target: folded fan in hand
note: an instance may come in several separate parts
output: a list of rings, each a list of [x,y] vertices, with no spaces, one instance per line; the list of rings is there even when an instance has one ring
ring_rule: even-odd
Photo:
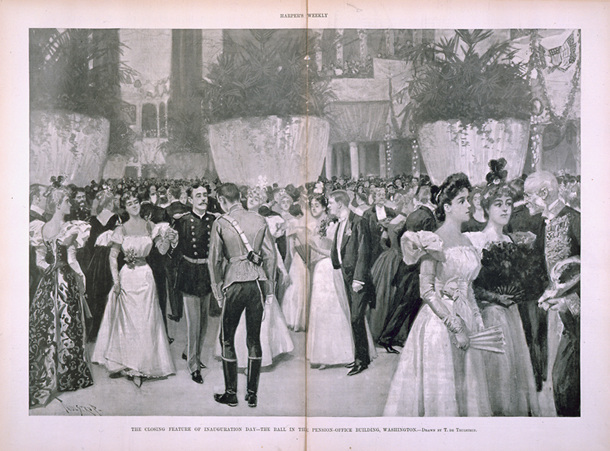
[[[470,342],[469,347],[475,349],[498,353],[504,353],[504,347],[505,343],[502,328],[498,325],[483,330],[469,335]]]

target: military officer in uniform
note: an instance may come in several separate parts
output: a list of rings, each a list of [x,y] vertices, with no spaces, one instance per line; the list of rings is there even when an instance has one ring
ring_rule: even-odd
[[[208,264],[208,255],[211,229],[216,217],[207,211],[208,201],[208,187],[195,182],[188,190],[189,201],[192,205],[191,211],[175,220],[175,229],[178,233],[178,243],[173,255],[178,261],[176,289],[183,293],[184,309],[187,326],[187,346],[181,357],[187,361],[188,368],[194,382],[203,384],[200,370],[206,366],[199,360],[207,329],[209,305],[211,292]]]
[[[580,257],[581,238],[580,233],[580,213],[565,204],[559,196],[559,189],[557,180],[553,174],[546,171],[539,171],[530,175],[525,181],[524,187],[526,204],[532,216],[540,214],[545,218],[543,230],[537,240],[542,240],[547,268],[550,276],[554,267],[563,261],[571,258]],[[549,286],[550,291],[539,300],[539,306],[558,313],[564,326],[552,372],[553,392],[557,416],[580,417],[581,398],[580,389],[580,312],[581,308],[580,283],[578,282],[564,293],[559,294]]]
[[[256,406],[262,355],[260,339],[260,331],[265,303],[270,303],[273,299],[276,265],[276,260],[272,236],[263,217],[252,211],[245,210],[240,201],[240,193],[236,185],[229,182],[220,186],[217,191],[219,204],[225,213],[217,219],[212,228],[209,261],[210,274],[214,296],[222,307],[221,326],[222,363],[225,382],[225,393],[213,395],[217,402],[231,406],[237,406],[237,371],[238,365],[234,343],[236,330],[242,313],[245,309],[248,355],[247,393],[245,398],[251,408]]]

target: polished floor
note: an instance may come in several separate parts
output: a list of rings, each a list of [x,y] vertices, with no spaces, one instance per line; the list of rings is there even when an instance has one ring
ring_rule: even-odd
[[[377,348],[378,355],[367,370],[353,377],[346,377],[348,370],[342,366],[326,368],[322,370],[310,368],[305,358],[306,333],[291,333],[295,346],[294,352],[277,358],[272,366],[264,369],[261,375],[257,408],[249,408],[243,398],[245,394],[246,376],[240,372],[238,380],[239,403],[237,407],[230,407],[216,403],[212,394],[224,391],[224,385],[221,364],[212,354],[217,340],[218,318],[211,318],[206,339],[206,353],[203,359],[208,368],[203,371],[204,385],[196,384],[191,379],[181,355],[185,345],[186,335],[185,321],[169,322],[170,334],[175,340],[171,347],[177,373],[163,380],[146,380],[139,388],[126,378],[110,379],[106,370],[98,365],[93,365],[94,386],[79,391],[62,393],[47,406],[29,411],[31,415],[92,415],[115,416],[131,415],[144,416],[225,416],[342,417],[374,417],[382,414],[390,382],[400,356],[386,353],[385,349]],[[551,388],[548,380],[539,396],[543,416],[555,416]],[[551,348],[556,347],[557,337],[557,331],[550,339]]]

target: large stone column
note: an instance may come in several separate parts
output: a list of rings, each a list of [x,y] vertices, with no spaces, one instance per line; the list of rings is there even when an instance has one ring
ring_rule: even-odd
[[[394,30],[390,29],[386,29],[385,32],[386,46],[387,52],[389,56],[393,56],[394,54]]]
[[[360,55],[361,61],[365,61],[366,57],[368,53],[367,40],[367,35],[366,30],[362,29],[358,29],[358,35],[360,46]]]
[[[315,60],[318,72],[322,70],[323,61],[323,58],[321,46],[321,37],[322,33],[320,31],[320,36],[316,39],[315,44]]]
[[[136,134],[138,134],[142,133],[142,111],[143,105],[141,101],[136,105],[136,121],[135,125],[136,131],[135,129]]]
[[[333,157],[332,159],[333,153],[333,145],[329,143],[327,150],[326,160],[325,165],[325,176],[327,179],[331,179],[332,175],[332,167]]]
[[[343,65],[343,44],[342,40],[343,36],[343,29],[337,29],[336,32],[338,37],[336,45],[336,60],[338,65],[342,67]]]
[[[358,179],[359,175],[359,159],[358,144],[355,142],[350,142],[349,145],[350,155],[350,159],[351,177],[354,179]]]
[[[380,176],[383,177],[387,177],[387,163],[386,156],[385,141],[384,143],[383,141],[379,143],[379,162]]]
[[[335,174],[339,176],[343,175],[344,155],[344,151],[341,147],[334,153],[335,157],[335,165],[334,170]]]
[[[367,163],[369,159],[367,154],[368,150],[366,145],[359,143],[358,146],[358,159],[359,171],[358,169],[359,174],[367,175],[369,168]]]
[[[158,139],[160,136],[160,109],[158,101],[155,105],[156,109],[156,123],[157,121],[156,127],[157,131],[156,136]]]

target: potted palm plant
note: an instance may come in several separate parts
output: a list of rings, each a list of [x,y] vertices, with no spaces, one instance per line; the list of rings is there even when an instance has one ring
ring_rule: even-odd
[[[322,116],[329,101],[333,98],[328,83],[319,76],[309,52],[315,46],[314,38],[307,35],[307,30],[244,30],[225,35],[223,52],[203,80],[202,99],[204,118],[208,125],[208,137],[217,173],[221,179],[255,186],[259,176],[266,176],[268,180],[284,185],[291,183],[303,184],[308,181],[316,180],[321,171],[327,149],[329,136],[329,124]]]
[[[506,168],[510,178],[521,175],[525,161],[529,137],[529,122],[532,95],[525,65],[515,60],[515,53],[509,40],[492,41],[493,31],[475,30],[456,30],[453,37],[415,47],[408,53],[407,60],[413,64],[414,77],[407,88],[410,100],[406,111],[418,140],[421,153],[428,172],[434,183],[441,183],[450,173],[465,172],[476,183],[484,180],[489,160],[504,157],[508,163]]]
[[[117,30],[55,29],[31,29],[29,37],[30,81],[30,182],[48,183],[49,174],[64,174],[71,183],[82,185],[100,177],[107,155],[117,155],[129,153],[132,143],[133,133],[121,117],[120,83],[131,80],[136,72],[120,60],[122,49]]]

